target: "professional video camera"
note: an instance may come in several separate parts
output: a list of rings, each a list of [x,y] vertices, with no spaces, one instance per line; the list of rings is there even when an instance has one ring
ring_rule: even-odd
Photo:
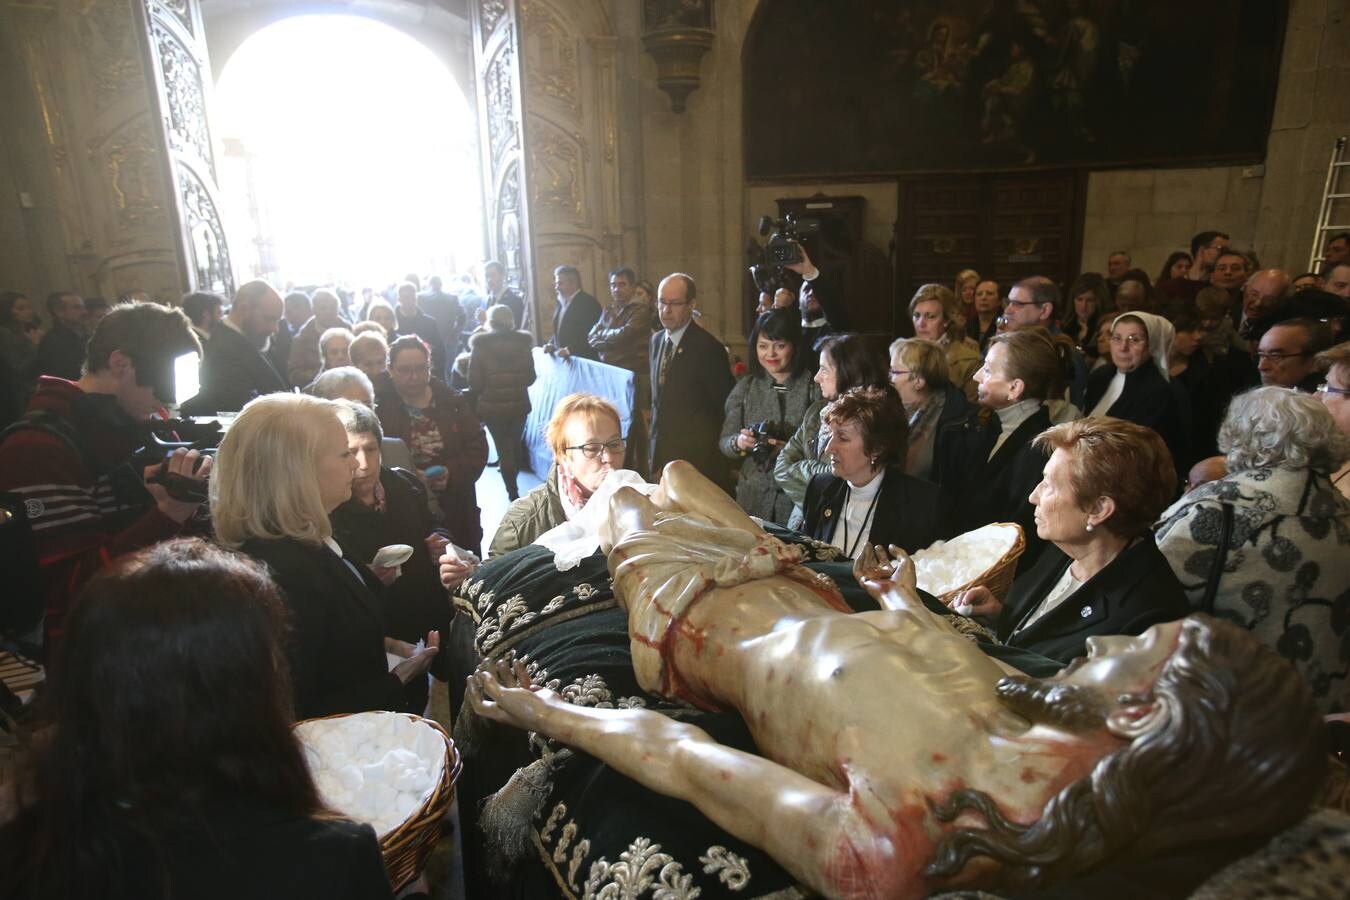
[[[758,225],[759,236],[768,236],[761,263],[750,267],[749,270],[756,286],[761,291],[770,295],[783,286],[785,267],[802,260],[799,244],[806,236],[817,233],[820,229],[820,221],[816,219],[796,219],[791,213],[779,221],[767,215],[760,218]]]

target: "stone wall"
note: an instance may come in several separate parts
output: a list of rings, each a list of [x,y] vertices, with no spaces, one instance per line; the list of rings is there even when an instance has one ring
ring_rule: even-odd
[[[0,221],[0,289],[20,290],[39,300],[52,290],[72,290],[113,300],[126,291],[142,288],[161,298],[177,297],[183,289],[168,195],[167,159],[142,64],[140,25],[129,0],[55,0],[43,5],[6,4],[0,7],[0,169],[4,201]]]
[[[1189,237],[1201,230],[1214,229],[1228,232],[1235,246],[1254,249],[1263,265],[1285,268],[1295,275],[1306,268],[1334,138],[1350,133],[1350,6],[1342,0],[1292,0],[1274,114],[1264,167],[1219,167],[1095,172],[1090,176],[1085,216],[1082,269],[1101,270],[1110,250],[1130,249],[1135,264],[1155,276],[1170,251],[1189,248]],[[1350,190],[1350,177],[1345,177],[1342,190]]]

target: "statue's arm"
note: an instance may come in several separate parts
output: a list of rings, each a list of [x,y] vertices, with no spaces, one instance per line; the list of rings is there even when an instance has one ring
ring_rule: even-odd
[[[717,743],[704,730],[645,709],[599,709],[570,705],[552,691],[530,689],[522,666],[488,662],[469,680],[468,697],[478,715],[548,736],[591,755],[649,789],[689,802],[725,831],[765,851],[795,877],[826,896],[895,896],[897,872],[915,870],[917,862],[898,860],[902,843],[877,832],[852,794],[827,787],[770,760]]]

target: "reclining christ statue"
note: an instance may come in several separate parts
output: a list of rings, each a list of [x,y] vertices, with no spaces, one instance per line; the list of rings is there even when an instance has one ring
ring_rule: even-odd
[[[643,688],[708,709],[736,709],[744,719],[762,756],[719,745],[704,731],[647,709],[583,709],[531,684],[521,661],[486,662],[470,680],[469,694],[477,714],[549,736],[592,755],[650,789],[689,801],[719,826],[764,850],[799,881],[830,898],[917,897],[948,887],[1047,884],[1112,860],[1139,859],[1201,841],[1226,841],[1279,831],[1307,814],[1325,773],[1325,746],[1310,692],[1288,664],[1242,629],[1201,615],[1154,627],[1139,637],[1089,639],[1089,654],[1048,679],[1033,679],[1001,666],[924,605],[916,589],[913,563],[901,552],[868,548],[864,584],[884,609],[850,614],[828,581],[799,566],[796,551],[765,534],[731,499],[686,464],[674,462],[651,500],[627,488],[614,495],[605,542],[617,597],[627,610],[635,669]]]

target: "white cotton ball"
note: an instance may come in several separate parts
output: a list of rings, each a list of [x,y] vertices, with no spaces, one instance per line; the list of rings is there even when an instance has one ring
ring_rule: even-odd
[[[425,767],[414,767],[405,769],[399,772],[393,783],[394,787],[401,791],[413,792],[419,795],[426,791],[430,785],[430,777]]]
[[[389,783],[389,775],[384,765],[380,762],[373,762],[361,766],[361,771],[366,783],[383,785]]]
[[[352,793],[360,791],[366,782],[361,769],[351,763],[333,771],[334,776],[342,791]]]

